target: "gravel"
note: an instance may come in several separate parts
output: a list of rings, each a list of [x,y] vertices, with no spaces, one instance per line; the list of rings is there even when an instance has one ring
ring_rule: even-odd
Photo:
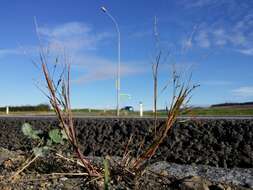
[[[170,174],[179,178],[183,178],[191,176],[200,176],[211,181],[212,181],[220,183],[230,183],[234,185],[242,186],[246,187],[251,188],[253,189],[253,168],[246,169],[238,168],[229,169],[219,168],[202,165],[181,165],[173,163],[163,162],[157,162],[148,167],[147,170],[158,173],[162,173],[166,172]]]

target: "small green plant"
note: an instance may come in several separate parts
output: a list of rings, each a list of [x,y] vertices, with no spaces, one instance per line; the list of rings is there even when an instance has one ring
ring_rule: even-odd
[[[64,144],[64,143],[67,139],[67,137],[64,131],[59,129],[53,129],[48,132],[48,139],[43,139],[45,138],[38,136],[42,133],[41,130],[37,130],[32,128],[32,126],[28,123],[24,123],[22,126],[22,130],[23,134],[29,138],[39,141],[38,146],[37,146],[33,148],[33,152],[35,156],[42,157],[48,154],[49,151],[52,150],[54,145],[59,144]]]
[[[38,130],[34,130],[30,124],[28,123],[24,123],[22,127],[22,131],[24,135],[30,138],[36,140],[34,139],[39,139],[41,138],[37,135],[41,133],[42,132]]]
[[[53,129],[48,132],[48,139],[46,139],[41,135],[43,131],[34,129],[29,123],[24,123],[22,126],[22,131],[25,136],[37,142],[37,146],[32,149],[33,153],[26,161],[23,165],[22,168],[15,172],[10,178],[10,180],[16,180],[18,175],[27,168],[35,161],[40,157],[44,157],[49,154],[50,151],[55,149],[53,147],[57,144],[64,144],[64,140],[67,140],[64,130],[57,129]]]
[[[64,144],[64,140],[67,140],[67,136],[64,130],[57,129],[53,129],[49,131],[49,136],[51,140],[55,143],[60,144],[58,143],[63,144]]]
[[[109,184],[110,180],[109,175],[110,175],[109,170],[109,164],[108,159],[104,159],[103,161],[104,167],[104,190],[109,190]]]

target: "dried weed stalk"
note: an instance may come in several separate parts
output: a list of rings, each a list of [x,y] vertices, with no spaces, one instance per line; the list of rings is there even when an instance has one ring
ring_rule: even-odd
[[[162,64],[166,63],[169,56],[170,56],[170,52],[165,52],[161,47],[160,41],[160,37],[157,26],[157,18],[155,15],[154,20],[154,28],[153,28],[155,43],[155,55],[152,62],[152,70],[153,88],[153,112],[154,126],[154,130],[155,136],[156,138],[157,121],[158,115],[157,110],[158,92],[158,86],[159,72],[160,64]],[[163,88],[161,92],[161,93],[166,89],[168,85],[166,84]]]
[[[56,85],[54,79],[50,76],[46,62],[45,57],[41,51],[40,53],[40,61],[44,77],[46,81],[48,91],[48,95],[47,96],[50,102],[50,103],[54,110],[57,118],[60,123],[60,127],[64,130],[68,138],[68,140],[73,147],[78,157],[81,161],[91,176],[96,176],[100,175],[96,168],[90,163],[90,161],[85,158],[81,152],[77,142],[76,133],[73,123],[73,119],[70,102],[70,65],[69,63],[65,63],[67,68],[66,73],[67,71],[67,78],[65,81],[64,77],[64,73],[58,80]],[[59,91],[59,87],[61,84],[61,91]]]
[[[137,170],[144,164],[146,160],[150,159],[155,153],[168,134],[168,133],[172,127],[180,113],[183,107],[188,103],[191,98],[191,95],[192,91],[199,85],[190,85],[191,77],[191,75],[187,83],[183,82],[182,84],[180,81],[180,76],[176,74],[176,72],[174,69],[173,74],[173,92],[172,101],[167,116],[166,125],[160,129],[160,130],[155,138],[153,143],[139,156],[137,158],[133,164],[131,165],[132,169]]]
[[[43,48],[40,41],[39,62],[34,62],[42,71],[43,75],[46,82],[46,91],[40,88],[43,93],[48,98],[53,109],[60,124],[60,126],[65,132],[67,136],[69,142],[72,146],[77,156],[81,161],[90,176],[97,176],[95,177],[102,176],[98,169],[94,166],[92,164],[87,158],[85,158],[80,149],[77,140],[75,128],[73,122],[73,117],[71,109],[70,98],[70,64],[64,52],[63,61],[63,68],[60,74],[58,79],[56,80],[54,75],[55,75],[57,65],[60,65],[58,58],[56,60],[53,64],[54,65],[52,74],[50,73],[47,53]],[[35,26],[39,41],[40,39],[37,23],[35,19]]]

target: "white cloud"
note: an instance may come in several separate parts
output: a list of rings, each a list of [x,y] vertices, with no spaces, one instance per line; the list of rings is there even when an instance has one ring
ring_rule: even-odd
[[[243,3],[239,1],[235,0],[183,0],[179,1],[182,5],[184,7],[187,9],[194,9],[203,8],[211,10],[211,11],[216,9],[220,7],[218,6],[221,6],[223,11],[229,10],[232,11],[237,8],[239,7],[243,7]],[[245,5],[247,3],[246,1]]]
[[[183,40],[182,43],[182,45],[183,49],[182,47],[183,52],[187,51],[187,50],[192,48],[193,44],[192,41],[192,37],[193,39],[192,34],[190,37]]]
[[[184,48],[187,49],[188,49],[192,47],[192,41],[193,40],[190,39],[186,40],[184,46],[185,44]]]
[[[236,50],[239,52],[243,54],[253,56],[253,48],[248,48],[250,49],[242,49]]]
[[[18,49],[0,49],[0,57],[4,57],[4,56],[16,54],[20,54],[22,52]]]
[[[199,27],[195,34],[191,45],[192,47],[197,46],[203,48],[226,48],[231,49],[244,54],[251,55],[250,49],[253,49],[253,13],[251,8],[252,4],[248,1],[243,3],[235,0],[182,0],[181,3],[183,3],[185,8],[189,8],[185,11],[192,12],[197,12],[199,11],[193,8],[198,8],[202,10],[208,9],[210,10],[202,15],[204,15],[202,23],[196,23]]]
[[[72,67],[73,69],[78,70],[79,75],[77,77],[73,76],[71,81],[78,83],[88,82],[98,80],[103,80],[116,78],[115,77],[117,69],[117,61],[105,58],[98,55],[97,50],[104,47],[103,44],[106,41],[111,40],[112,35],[107,33],[95,33],[93,29],[89,26],[83,23],[75,22],[70,22],[72,23],[67,23],[53,27],[39,27],[39,33],[44,41],[48,44],[50,52],[57,53],[61,52],[63,48],[70,54]],[[140,62],[133,61],[125,62],[122,59],[121,68],[121,76],[135,75],[144,71],[143,67],[140,66]],[[117,60],[117,57],[114,58]],[[115,51],[116,54],[116,48]]]
[[[244,46],[242,45],[246,45],[246,38],[247,38],[249,37],[245,34],[238,32],[234,34],[232,34],[229,36],[227,37],[229,37],[229,41],[235,45],[237,46],[237,45],[241,46],[240,45]]]
[[[226,37],[224,29],[220,28],[217,28],[219,29],[215,29],[213,32],[212,30],[212,35],[213,35],[215,39],[214,43],[219,46],[223,46],[227,44],[228,43],[227,39],[227,35]]]
[[[84,83],[99,80],[115,79],[117,69],[117,57],[115,56],[115,59],[109,59],[98,54],[97,51],[103,48],[107,48],[107,42],[111,41],[112,35],[104,32],[99,33],[95,33],[93,29],[86,24],[77,22],[71,22],[52,27],[39,27],[38,32],[41,39],[43,48],[47,54],[49,61],[55,61],[55,57],[57,56],[60,63],[63,58],[63,52],[65,51],[71,62],[73,70],[77,71],[78,75],[76,76],[72,76],[72,81],[78,83]],[[20,47],[11,49],[0,49],[0,58],[9,55],[19,55],[27,56],[28,59],[32,59],[37,62],[39,47],[37,46],[24,45]],[[126,62],[122,59],[121,68],[121,77],[139,74],[145,72],[149,69],[140,61],[131,60]],[[117,55],[117,50],[115,44],[115,55]]]
[[[207,48],[209,48],[211,44],[210,43],[209,37],[207,32],[205,31],[200,31],[196,37],[195,39],[197,43],[200,47]]]
[[[53,27],[40,27],[39,26],[38,31],[43,40],[47,41],[49,48],[52,50],[58,49],[65,48],[72,51],[72,52],[82,50],[82,51],[93,50],[97,49],[99,45],[103,40],[107,39],[111,35],[107,33],[95,33],[90,26],[87,25],[83,23],[75,22],[70,22],[64,24]]]
[[[253,15],[245,15],[239,19],[237,22],[231,23],[226,23],[219,21],[210,24],[206,23],[202,23],[193,39],[193,45],[196,45],[203,48],[215,48],[219,47],[220,48],[227,47],[243,54],[252,55],[253,55],[253,34],[252,30],[253,24]],[[251,20],[248,19],[251,18]]]
[[[89,57],[87,60],[87,56],[84,56],[86,60],[76,67],[80,68],[84,68],[82,69],[87,72],[86,73],[79,77],[73,80],[72,81],[76,83],[85,83],[93,81],[103,80],[114,79],[116,78],[117,68],[117,62],[110,61],[106,59],[95,57]],[[136,63],[132,62],[122,62],[121,65],[120,73],[122,78],[123,77],[143,73],[147,71],[145,66],[139,63],[141,62]]]
[[[39,28],[39,32],[40,34],[52,37],[70,36],[75,35],[82,34],[86,34],[90,32],[91,32],[91,28],[88,26],[82,23],[76,22],[68,22],[70,23],[65,23],[65,24],[54,27],[55,28],[41,27]]]
[[[235,96],[244,98],[253,97],[253,86],[246,86],[242,87],[232,90],[233,95]]]
[[[204,81],[199,84],[202,85],[207,85],[210,86],[208,85],[213,86],[221,86],[234,84],[230,81],[218,80],[207,80],[209,81]]]
[[[152,35],[152,31],[150,30],[143,30],[141,31],[137,31],[130,34],[130,37],[135,38],[139,38],[148,37],[146,36],[151,37]]]
[[[217,1],[215,0],[187,0],[183,1],[184,5],[186,8],[190,8],[201,7],[209,5]]]

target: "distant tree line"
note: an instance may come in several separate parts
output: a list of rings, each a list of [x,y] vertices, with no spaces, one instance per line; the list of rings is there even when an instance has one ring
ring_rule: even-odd
[[[242,103],[228,103],[214,104],[210,106],[213,107],[219,107],[234,106],[247,106],[252,105],[253,107],[253,102],[244,102]]]
[[[40,104],[38,105],[33,105],[35,106],[30,105],[18,106],[9,106],[9,111],[11,112],[26,111],[50,111],[51,109],[50,105],[46,104]],[[0,107],[0,111],[3,112],[7,111],[6,110],[6,107]]]

